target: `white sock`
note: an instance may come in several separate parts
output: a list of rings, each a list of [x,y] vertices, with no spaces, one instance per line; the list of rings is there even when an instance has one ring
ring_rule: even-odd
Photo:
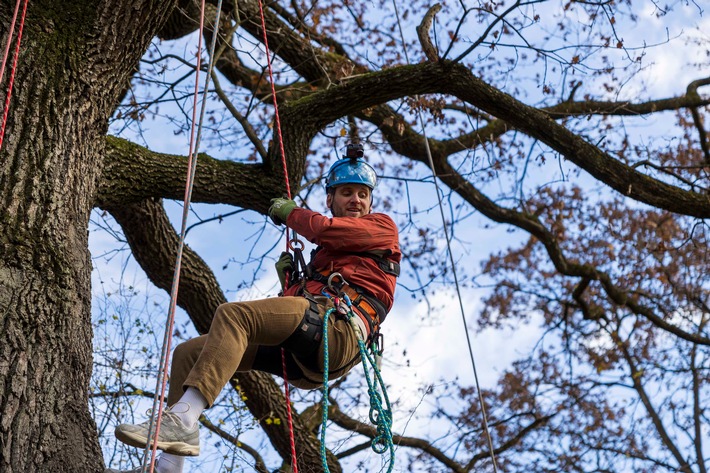
[[[198,421],[200,416],[207,406],[208,403],[206,399],[197,388],[189,387],[187,389],[179,401],[170,408],[171,412],[177,415],[185,426],[191,427]]]
[[[158,473],[182,473],[184,465],[185,460],[185,456],[179,456],[167,453],[161,453],[156,462],[156,466],[155,471]]]

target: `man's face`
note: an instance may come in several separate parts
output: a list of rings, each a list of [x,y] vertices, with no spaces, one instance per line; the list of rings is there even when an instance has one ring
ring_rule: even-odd
[[[370,213],[371,207],[371,192],[369,187],[361,184],[345,184],[336,187],[332,193],[328,193],[326,202],[334,217],[361,217]]]

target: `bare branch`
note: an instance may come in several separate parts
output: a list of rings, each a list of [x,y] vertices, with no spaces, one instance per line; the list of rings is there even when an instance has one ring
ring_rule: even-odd
[[[691,110],[693,120],[698,131],[698,136],[705,160],[706,163],[710,164],[710,145],[708,142],[707,132],[704,127],[701,115],[697,107],[692,107]],[[691,82],[687,88],[687,95],[693,97],[699,97],[697,90],[700,86],[710,85],[710,78],[706,78]]]
[[[442,6],[438,3],[429,8],[429,9],[426,13],[420,25],[416,29],[424,53],[430,62],[437,62],[439,59],[438,53],[429,36],[429,32],[431,28],[435,15],[441,10]]]
[[[214,424],[203,414],[199,420],[201,424],[227,442],[244,451],[254,459],[255,463],[253,467],[259,473],[270,473],[266,466],[262,457],[256,449],[246,444]]]

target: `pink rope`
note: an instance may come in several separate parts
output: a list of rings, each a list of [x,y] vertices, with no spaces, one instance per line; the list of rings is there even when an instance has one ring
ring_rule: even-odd
[[[201,67],[202,40],[204,27],[205,0],[202,0],[197,51],[196,72],[192,120],[190,135],[187,181],[185,191],[183,209],[181,235],[179,243],[172,285],[170,304],[161,361],[162,366],[160,394],[158,398],[158,413],[155,425],[155,433],[153,437],[151,452],[150,473],[154,472],[157,450],[157,441],[159,434],[164,406],[164,400],[168,378],[166,374],[169,368],[169,358],[166,354],[170,353],[180,275],[182,257],[193,184],[197,157],[195,152],[196,144],[195,134],[196,129],[199,91],[199,74]]]
[[[14,55],[9,84],[4,107],[2,122],[0,129],[0,148],[2,147],[10,105],[16,70],[19,54],[28,1],[30,0],[25,0],[21,17]],[[4,72],[7,54],[14,29],[17,11],[17,7],[16,6],[15,15],[13,18],[12,26],[8,40],[8,45],[6,49],[6,53],[3,59],[2,70]],[[0,72],[0,82],[2,79],[2,72]],[[19,6],[19,0],[17,6]]]
[[[12,42],[12,38],[14,33],[17,17],[21,3],[21,0],[17,0],[10,27],[7,41],[1,65],[0,66],[0,82],[1,84],[5,69],[7,60],[11,46]]]

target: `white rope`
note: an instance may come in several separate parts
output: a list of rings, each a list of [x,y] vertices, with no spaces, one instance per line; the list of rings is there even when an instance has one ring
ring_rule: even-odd
[[[206,109],[206,98],[215,61],[215,52],[221,12],[222,0],[217,3],[213,34],[209,53],[210,58],[203,91],[201,107],[196,134],[191,130],[188,163],[188,170],[182,217],[181,230],[178,246],[171,293],[168,317],[161,354],[159,369],[148,432],[148,441],[145,448],[142,464],[141,473],[153,472],[155,467],[157,440],[160,429],[160,414],[162,414],[167,381],[168,359],[172,337],[182,258],[187,230],[187,222],[196,169],[198,152]],[[199,77],[201,65],[202,39],[204,24],[205,2],[203,0],[201,9],[196,68],[195,90],[194,95],[198,95]],[[193,108],[192,124],[195,124],[196,102]],[[155,437],[155,442],[150,441]]]
[[[462,319],[477,391],[483,419],[483,425],[493,466],[494,472],[498,472],[496,459],[489,428],[485,404],[480,386],[477,370],[463,304],[453,254],[451,247],[451,238],[449,234],[444,212],[440,188],[427,136],[425,123],[420,109],[417,109],[416,114],[419,120],[422,131],[426,151],[434,182],[445,236],[447,244],[447,249],[449,257]],[[405,56],[408,65],[409,60],[406,43],[403,33],[398,10],[396,0],[392,0]],[[418,94],[414,96],[418,102],[419,96]]]

